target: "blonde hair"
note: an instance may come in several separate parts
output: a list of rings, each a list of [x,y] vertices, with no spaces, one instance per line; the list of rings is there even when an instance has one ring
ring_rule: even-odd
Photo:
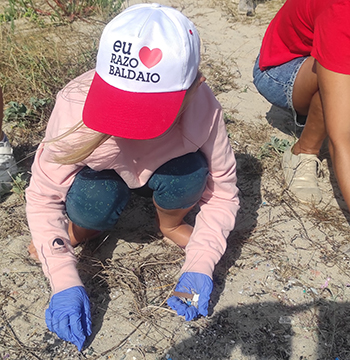
[[[83,161],[89,156],[101,145],[107,140],[111,137],[111,135],[98,132],[87,127],[82,120],[64,133],[48,141],[43,142],[49,145],[54,143],[56,147],[60,152],[59,156],[56,153],[53,157],[53,161],[60,164],[65,165],[69,165],[78,163]],[[70,135],[75,133],[80,130],[84,130],[82,136],[77,140],[72,143],[62,141]],[[67,152],[67,147],[70,149]]]
[[[87,127],[82,120],[67,131],[60,135],[43,143],[49,145],[54,143],[60,154],[56,154],[52,157],[54,162],[64,165],[72,165],[83,161],[95,151],[102,144],[112,136],[110,135],[95,131]],[[199,71],[194,81],[190,87],[186,92],[184,99],[174,123],[180,118],[190,102],[194,93],[198,86],[202,74]],[[82,136],[77,139],[72,143],[68,143],[63,140],[69,136],[78,132],[78,131],[82,131]],[[67,151],[68,145],[70,149]]]

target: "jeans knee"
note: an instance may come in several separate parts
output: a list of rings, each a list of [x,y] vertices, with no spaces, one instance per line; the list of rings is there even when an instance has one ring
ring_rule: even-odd
[[[66,205],[67,214],[70,220],[76,224],[87,229],[104,230],[112,228],[117,222],[130,197],[130,190],[121,178],[112,170],[108,170],[97,172],[92,170],[78,174],[67,194]]]
[[[153,196],[156,203],[161,207],[168,210],[175,209],[185,209],[190,207],[199,201],[205,188],[209,171],[206,159],[200,151],[198,151],[172,160],[165,164],[154,173],[149,182],[149,186],[154,190]]]

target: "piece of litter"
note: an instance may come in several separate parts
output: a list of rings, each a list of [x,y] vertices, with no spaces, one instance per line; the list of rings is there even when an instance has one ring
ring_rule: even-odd
[[[291,317],[287,316],[280,316],[279,321],[280,324],[291,324],[293,323],[293,319]]]
[[[189,293],[185,292],[173,291],[172,295],[180,298],[183,302],[189,306],[199,307],[198,306],[199,294],[195,293]]]
[[[316,289],[311,287],[310,290],[316,295],[318,295],[318,293]]]
[[[194,298],[194,294],[189,293],[185,292],[173,291],[172,295],[180,298],[183,298],[191,300]]]
[[[322,289],[324,289],[328,287],[329,283],[329,282],[331,279],[332,278],[327,278],[324,284],[322,285],[321,286]]]

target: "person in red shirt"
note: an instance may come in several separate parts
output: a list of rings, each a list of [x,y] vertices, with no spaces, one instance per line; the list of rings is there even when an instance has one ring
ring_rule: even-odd
[[[253,72],[255,86],[262,95],[274,105],[291,110],[297,122],[300,115],[306,116],[306,123],[299,139],[283,156],[282,165],[287,186],[302,203],[319,203],[323,198],[317,183],[318,173],[320,169],[319,152],[323,142],[328,136],[330,154],[337,179],[348,208],[350,208],[350,185],[348,181],[350,174],[350,89],[350,29],[349,24],[350,2],[346,0],[287,0],[271,22],[265,34]]]

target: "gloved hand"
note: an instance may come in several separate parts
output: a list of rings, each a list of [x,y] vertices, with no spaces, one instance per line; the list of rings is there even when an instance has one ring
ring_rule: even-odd
[[[211,293],[213,289],[213,283],[210,277],[204,274],[192,272],[187,272],[182,274],[175,289],[176,292],[182,292],[199,294],[198,304],[198,308],[191,304],[191,305],[184,303],[179,297],[175,296],[170,297],[167,301],[167,303],[172,309],[177,311],[177,314],[181,316],[185,316],[185,320],[189,321],[201,315],[206,316],[208,315],[208,307]]]
[[[49,330],[57,334],[63,340],[71,342],[76,345],[80,352],[82,348],[87,336],[91,335],[91,322],[90,305],[89,298],[83,286],[76,286],[62,291],[53,295],[48,308],[45,313],[46,324],[47,324]]]

